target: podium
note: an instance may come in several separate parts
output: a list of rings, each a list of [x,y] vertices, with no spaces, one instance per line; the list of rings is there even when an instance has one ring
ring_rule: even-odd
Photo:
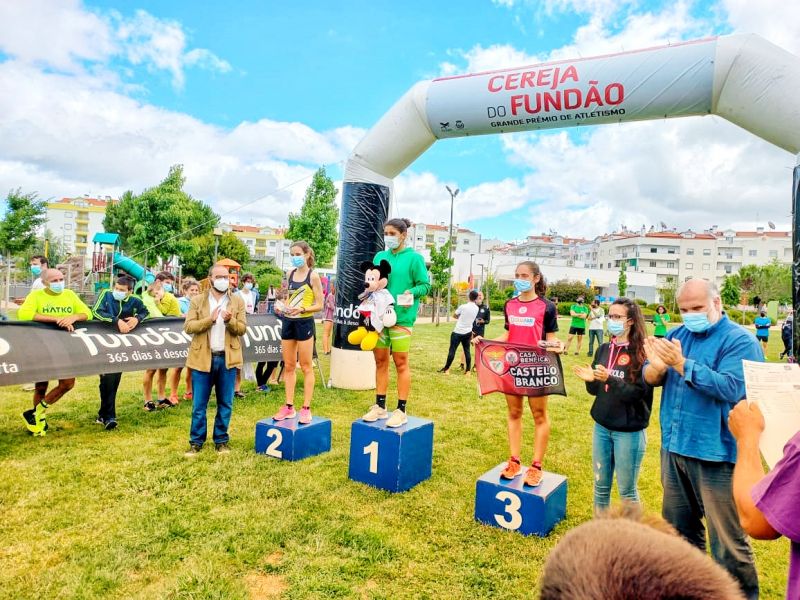
[[[296,461],[329,451],[331,447],[331,438],[332,424],[330,419],[314,416],[309,424],[298,424],[298,417],[281,421],[275,421],[271,418],[263,419],[257,422],[255,430],[255,452],[283,460]]]
[[[395,493],[406,491],[430,477],[432,470],[433,436],[433,421],[409,416],[407,424],[397,428],[387,428],[385,419],[370,423],[359,420],[352,423],[349,462],[349,479]]]
[[[540,486],[532,487],[524,485],[525,467],[520,475],[512,480],[501,479],[500,475],[507,463],[502,463],[481,476],[476,482],[475,519],[483,524],[519,532],[524,535],[546,536],[566,515],[567,485],[567,477],[545,471]]]

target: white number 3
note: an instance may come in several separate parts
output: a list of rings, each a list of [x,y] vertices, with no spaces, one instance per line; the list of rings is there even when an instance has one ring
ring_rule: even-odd
[[[522,516],[519,511],[521,504],[521,500],[516,494],[506,491],[501,491],[496,494],[496,499],[506,503],[504,511],[510,516],[500,515],[494,515],[495,520],[500,527],[512,530],[517,530],[522,524]]]

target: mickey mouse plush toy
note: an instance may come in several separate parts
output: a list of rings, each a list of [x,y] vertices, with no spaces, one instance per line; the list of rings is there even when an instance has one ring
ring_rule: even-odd
[[[355,345],[359,345],[363,351],[370,351],[374,349],[383,329],[395,325],[397,317],[393,306],[394,300],[390,292],[386,288],[391,267],[387,260],[381,260],[378,266],[368,261],[362,262],[359,268],[364,273],[365,285],[365,290],[359,297],[361,303],[358,308],[359,314],[359,327],[348,335],[348,343]]]

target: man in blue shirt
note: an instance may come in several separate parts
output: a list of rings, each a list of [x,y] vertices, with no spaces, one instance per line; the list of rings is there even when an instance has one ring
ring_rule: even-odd
[[[712,556],[737,579],[747,598],[758,598],[758,582],[751,548],[739,521],[732,494],[732,480],[736,454],[736,443],[727,426],[728,413],[745,394],[742,360],[763,361],[763,354],[753,335],[729,320],[722,310],[719,291],[712,282],[692,278],[681,286],[677,299],[684,325],[671,330],[664,339],[648,338],[645,345],[648,359],[644,369],[644,378],[650,385],[663,385],[660,415],[662,435],[661,463],[663,494],[662,514],[687,540],[702,550],[706,549],[706,531],[702,520],[705,516]]]

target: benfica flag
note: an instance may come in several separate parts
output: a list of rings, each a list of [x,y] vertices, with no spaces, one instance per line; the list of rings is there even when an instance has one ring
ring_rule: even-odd
[[[524,396],[566,395],[562,366],[559,355],[541,348],[482,339],[476,346],[476,361],[479,387],[481,395],[496,392]]]

